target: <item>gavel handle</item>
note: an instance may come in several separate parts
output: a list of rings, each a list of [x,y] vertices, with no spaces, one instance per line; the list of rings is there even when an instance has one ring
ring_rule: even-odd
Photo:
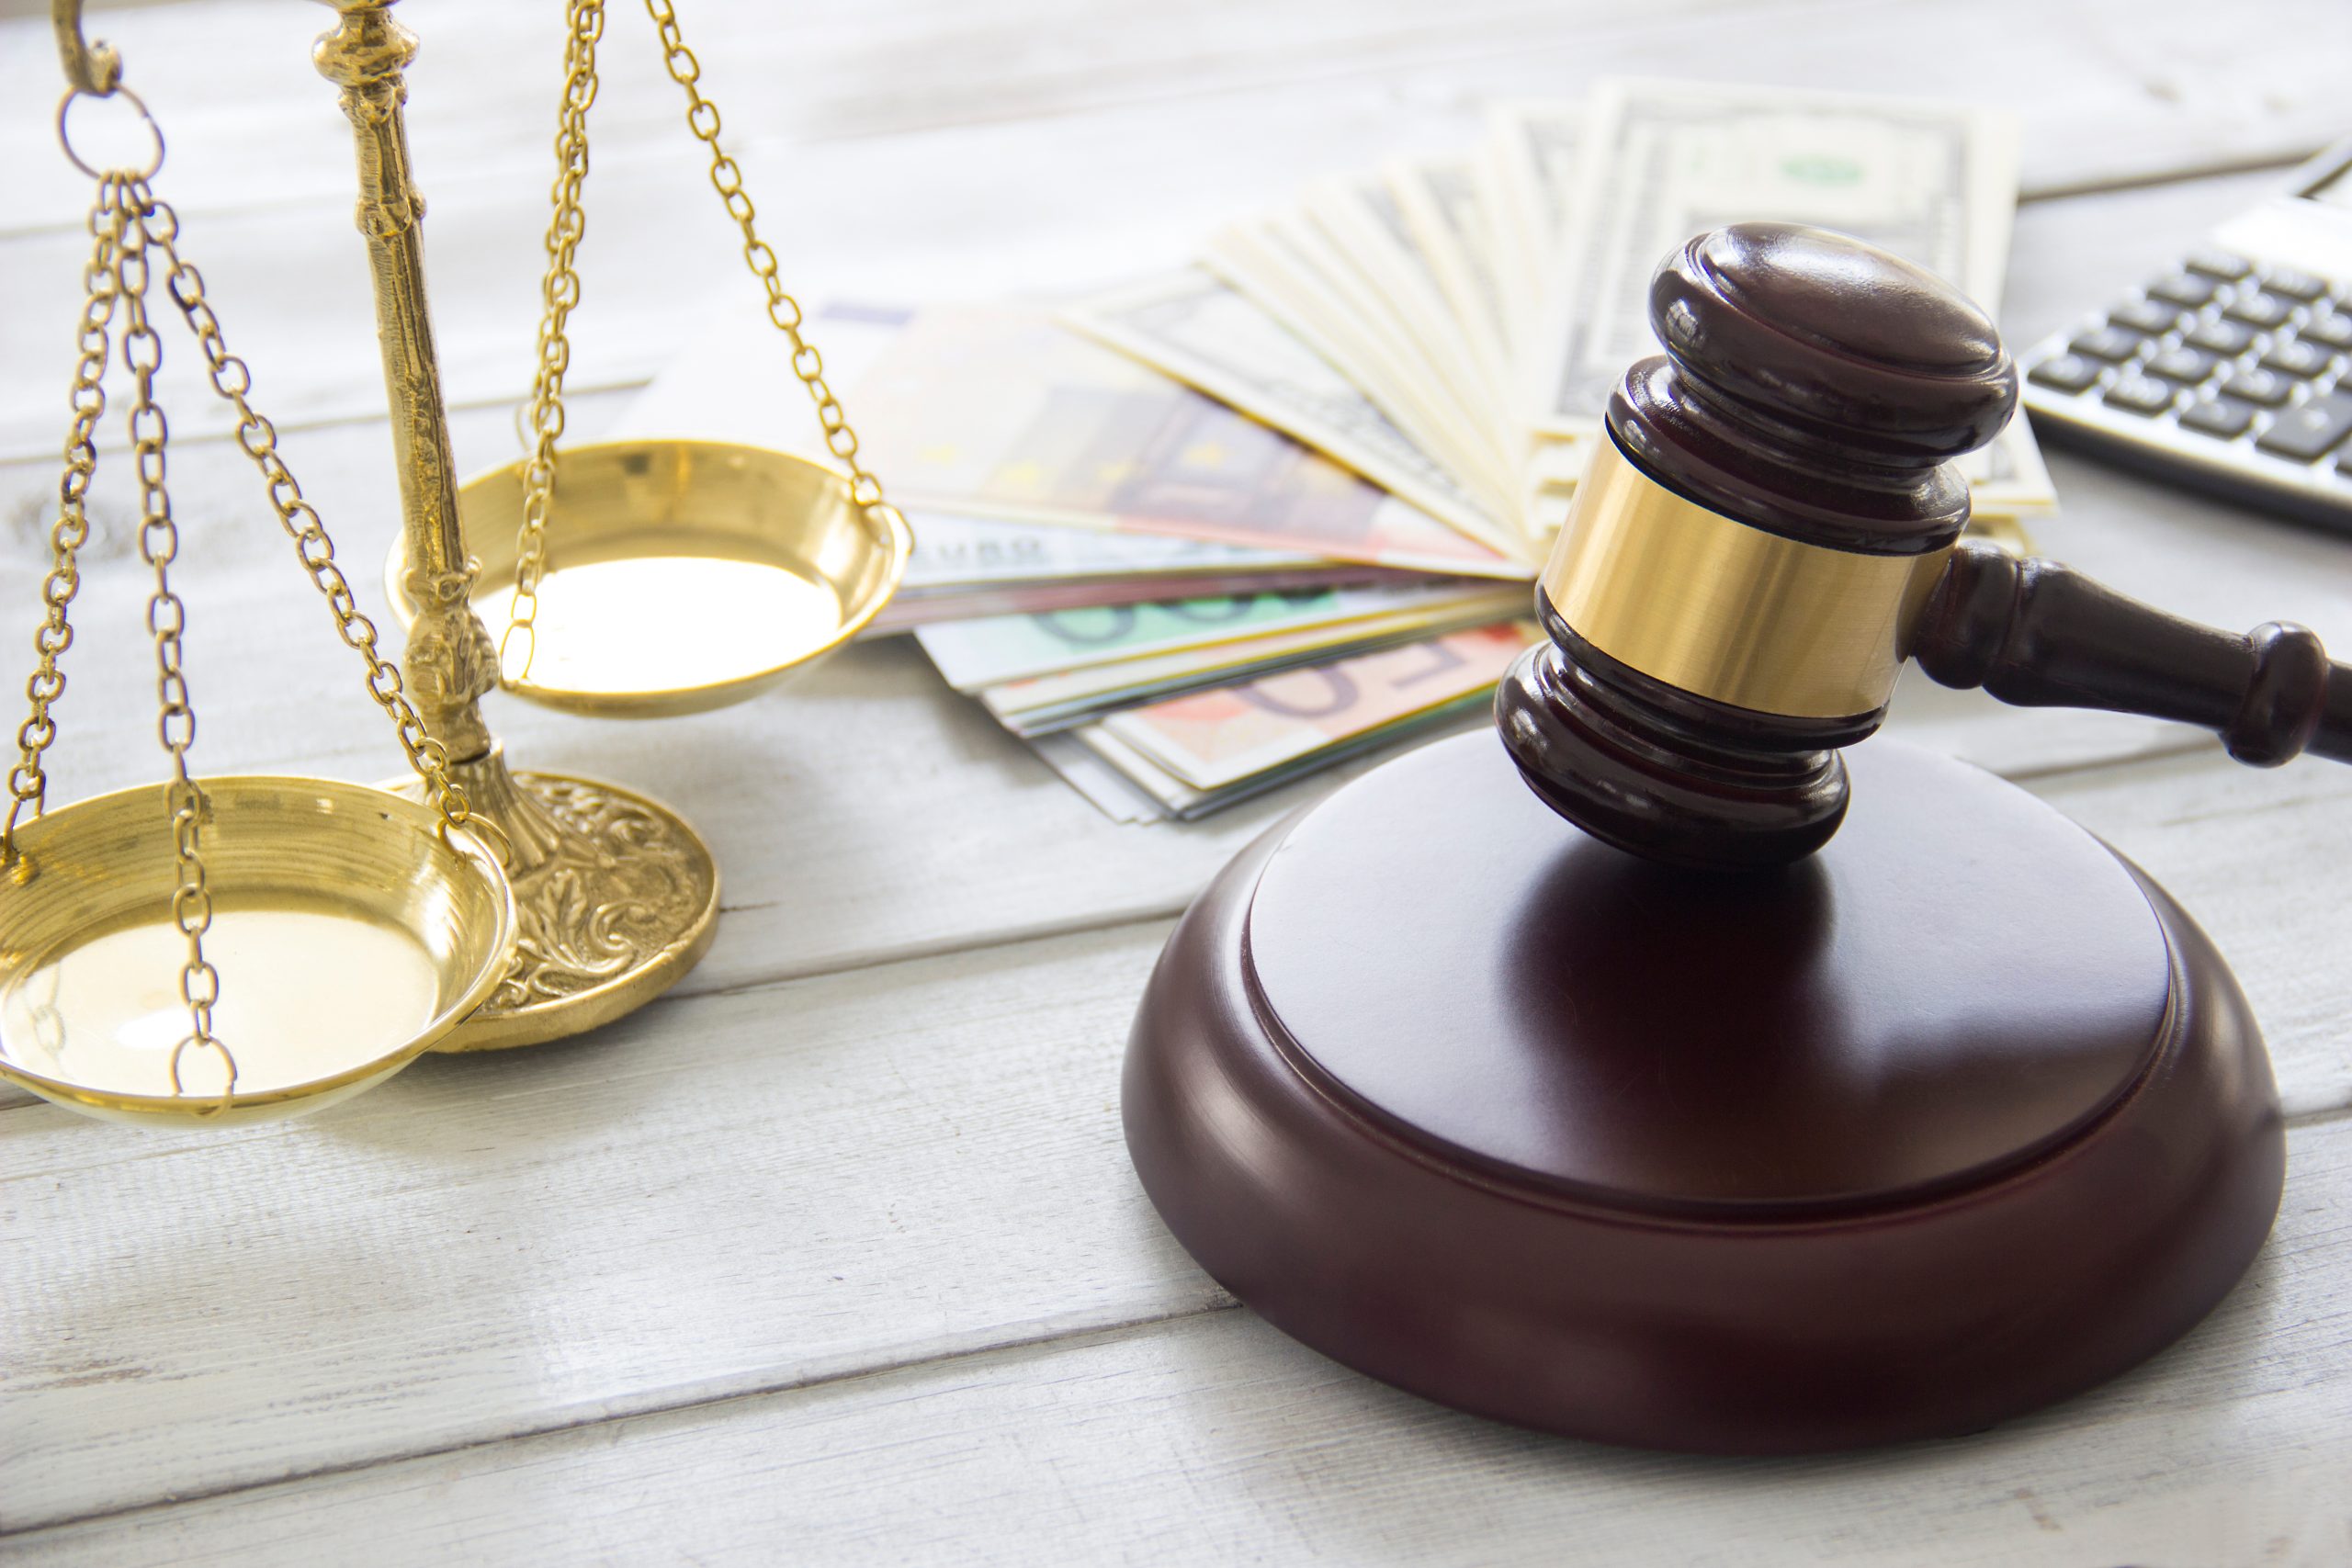
[[[2306,750],[2340,761],[2352,761],[2352,668],[2330,661],[2317,635],[2300,626],[2270,621],[2241,636],[2187,621],[2128,598],[2057,562],[2016,557],[1970,539],[1956,547],[1915,628],[1910,651],[1928,676],[1950,687],[1981,686],[1998,700],[2018,705],[2060,705],[2128,712],[2197,725],[2219,733],[2232,757],[2253,765],[2276,766]]]

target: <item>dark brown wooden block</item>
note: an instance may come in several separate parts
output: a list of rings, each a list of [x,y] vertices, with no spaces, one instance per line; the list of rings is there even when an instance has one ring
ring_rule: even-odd
[[[1882,739],[1847,752],[1859,786],[1843,832],[1809,861],[1742,876],[1685,872],[1637,860],[1584,835],[1532,795],[1491,732],[1400,758],[1268,834],[1212,885],[1173,935],[1146,994],[1127,1055],[1123,1107],[1134,1163],[1169,1226],[1212,1274],[1281,1328],[1351,1366],[1438,1401],[1557,1433],[1676,1449],[1758,1454],[1969,1432],[2088,1387],[2154,1353],[2197,1322],[2234,1282],[2266,1237],[2281,1190],[2284,1143],[2267,1062],[2242,995],[2205,936],[2157,886],[2053,810],[1987,774]]]

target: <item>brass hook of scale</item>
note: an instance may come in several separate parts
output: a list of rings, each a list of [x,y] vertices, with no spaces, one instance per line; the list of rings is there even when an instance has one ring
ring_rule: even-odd
[[[414,39],[384,14],[393,0],[322,0],[341,15],[313,51],[353,126],[401,498],[402,531],[391,574],[411,636],[399,668],[381,657],[321,524],[248,398],[253,378],[226,345],[197,271],[178,255],[179,220],[151,190],[164,142],[110,47],[84,39],[80,0],[51,0],[67,91],[57,118],[67,156],[98,182],[65,462],[29,699],[0,849],[0,1075],[72,1109],[133,1122],[236,1122],[314,1109],[378,1083],[425,1050],[493,1049],[571,1036],[628,1012],[674,983],[707,948],[717,914],[718,875],[707,845],[661,804],[612,784],[510,770],[477,705],[499,682],[497,655],[476,613],[476,534],[516,533],[505,557],[486,545],[509,600],[510,689],[561,707],[634,716],[693,711],[751,695],[842,645],[888,602],[912,548],[910,530],[867,471],[766,250],[666,0],[648,0],[719,188],[843,472],[775,453],[711,443],[610,444],[559,456],[564,315],[578,286],[550,275],[531,460],[457,491],[424,290],[420,220],[401,114]],[[180,652],[187,613],[168,577],[181,545],[165,488],[165,425],[151,394],[163,351],[145,310],[153,268],[198,341],[299,557],[367,671],[366,689],[395,725],[416,777],[381,789],[311,778],[190,775],[195,720]],[[107,361],[116,352],[137,382],[130,426],[141,491],[141,553],[154,573],[146,625],[154,640],[169,781],[47,810],[42,763],[60,696]],[[557,182],[562,272],[582,228],[576,203],[602,0],[571,0],[566,116],[575,172]],[[129,103],[154,138],[147,169],[91,168],[74,149],[67,118],[77,101],[112,96]],[[712,630],[714,610],[746,606],[762,620]],[[599,607],[631,613],[617,630],[581,617]]]

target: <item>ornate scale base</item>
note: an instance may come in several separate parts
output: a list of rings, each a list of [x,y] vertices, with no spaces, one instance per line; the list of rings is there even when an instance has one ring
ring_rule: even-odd
[[[1855,802],[1842,832],[1814,859],[1771,874],[1722,878],[1644,863],[1588,838],[1542,805],[1488,731],[1423,749],[1352,784],[1238,856],[1180,924],[1148,986],[1126,1058],[1123,1109],[1134,1164],[1170,1229],[1213,1275],[1279,1327],[1344,1363],[1445,1404],[1559,1433],[1644,1446],[1736,1453],[1798,1452],[1972,1431],[2075,1393],[2129,1368],[2187,1331],[2232,1287],[2267,1235],[2284,1177],[2282,1128],[2267,1057],[2243,996],[2211,942],[2161,889],[2052,809],[1988,774],[1883,739],[1849,751]]]
[[[653,799],[605,783],[548,773],[510,773],[495,742],[487,756],[450,767],[474,810],[502,828],[515,848],[509,873],[518,916],[514,957],[490,1000],[433,1049],[462,1053],[537,1044],[578,1034],[623,1016],[675,984],[706,952],[715,933],[719,894],[718,871],[709,849],[683,819]],[[412,781],[387,785],[413,795],[420,792]]]

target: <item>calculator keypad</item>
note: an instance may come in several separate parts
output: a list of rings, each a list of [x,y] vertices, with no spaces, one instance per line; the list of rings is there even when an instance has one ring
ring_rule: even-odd
[[[2336,281],[2203,248],[2062,341],[2047,346],[2027,370],[2037,411],[2065,419],[2071,410],[2098,411],[2099,429],[2161,455],[2193,455],[2202,466],[2240,471],[2255,482],[2328,491],[2352,513],[2352,281]]]

